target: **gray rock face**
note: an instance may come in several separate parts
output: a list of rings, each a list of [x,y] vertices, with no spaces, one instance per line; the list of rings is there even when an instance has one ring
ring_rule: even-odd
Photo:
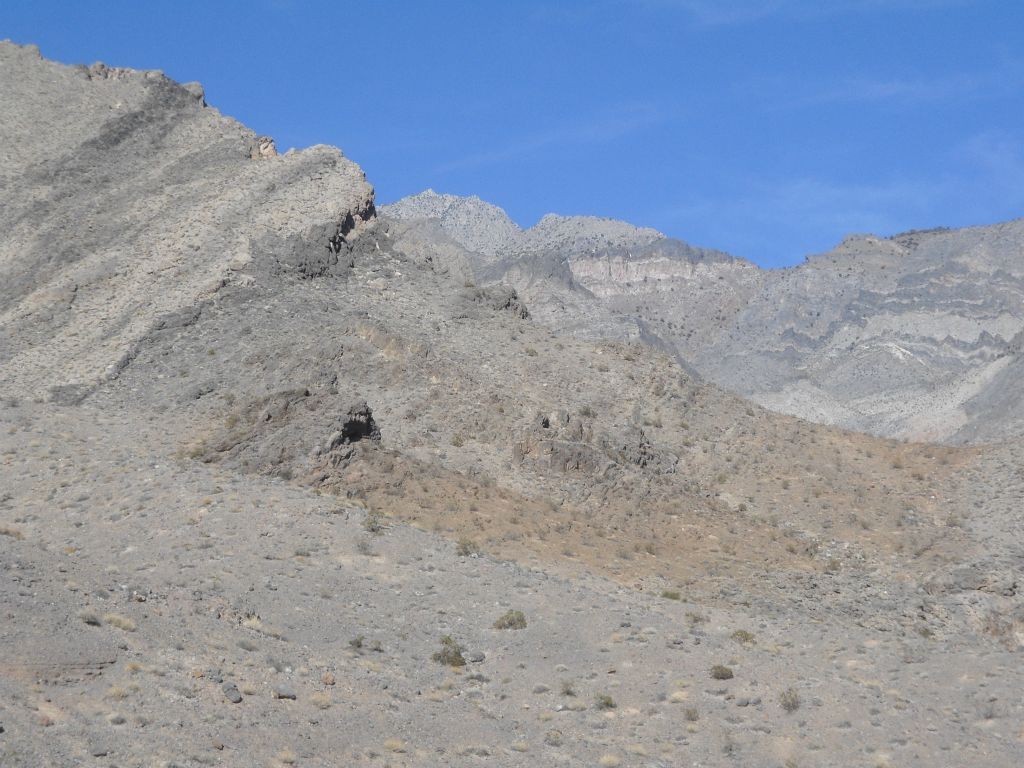
[[[509,312],[513,316],[519,319],[527,319],[530,315],[526,306],[521,302],[515,289],[505,285],[498,285],[488,288],[469,288],[462,293],[463,298],[470,302],[481,304],[494,310]]]
[[[511,220],[503,210],[478,198],[438,194],[429,189],[424,192],[381,207],[381,213],[396,220],[436,220],[446,234],[476,255],[479,264],[491,264],[500,257],[516,257],[534,253],[555,252],[560,255],[584,253],[650,243],[665,237],[654,229],[636,227],[627,223],[599,217],[546,215],[533,227],[523,230]]]
[[[520,229],[503,210],[476,197],[464,197],[440,194],[429,189],[421,193],[381,207],[381,213],[397,220],[436,220],[444,231],[466,248],[484,257],[495,257],[507,251],[509,246],[519,235]]]
[[[510,235],[505,224],[494,232],[490,253],[498,258],[471,263],[479,279],[513,284],[541,319],[587,338],[636,339],[675,355],[708,379],[770,408],[812,420],[887,436],[954,441],[987,441],[1020,434],[1024,428],[1024,393],[1011,383],[1022,373],[1021,340],[1024,336],[1024,221],[960,230],[933,230],[906,233],[892,237],[852,236],[834,250],[791,269],[762,271],[749,262],[620,223],[596,219],[547,216],[536,227]],[[464,245],[485,240],[480,227],[506,218],[479,201],[444,196],[444,211],[469,207],[489,210],[469,229],[460,220],[439,218],[446,233]],[[387,207],[393,217],[429,215],[432,192]]]
[[[1007,375],[1020,361],[1019,340],[1024,324],[1024,220],[956,231],[937,231],[883,238],[869,236],[850,238],[830,253],[812,258],[798,268],[767,273],[760,290],[732,320],[728,333],[692,356],[695,365],[710,378],[767,406],[803,417],[884,435],[937,440],[989,440],[1021,433],[1024,419],[1019,387],[1008,386]]]
[[[366,439],[380,442],[381,433],[373,417],[372,411],[365,401],[348,408],[341,430],[338,434],[342,443],[351,443]]]
[[[344,245],[374,213],[372,191],[359,168],[334,148],[319,146],[281,157],[272,151],[272,143],[204,104],[200,88],[180,86],[160,74],[104,67],[68,67],[41,59],[37,49],[0,42],[0,107],[5,115],[0,132],[0,329],[0,374],[24,396],[46,397],[48,391],[70,401],[128,363],[143,335],[211,298],[227,283],[278,271],[312,277],[345,267]]]

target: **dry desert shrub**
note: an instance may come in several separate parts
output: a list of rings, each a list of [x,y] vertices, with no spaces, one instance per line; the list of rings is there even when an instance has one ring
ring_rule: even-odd
[[[432,659],[437,662],[444,665],[454,667],[460,667],[465,666],[466,661],[463,655],[463,648],[449,635],[443,635],[440,641],[441,645],[441,649],[432,655]]]
[[[470,556],[479,553],[479,546],[472,540],[468,538],[460,538],[457,544],[456,550],[456,554],[460,556]]]
[[[122,630],[128,632],[133,632],[137,629],[134,621],[128,617],[115,613],[108,613],[103,616],[103,621],[108,625]]]
[[[495,629],[519,630],[526,628],[527,624],[525,616],[521,610],[510,610],[496,620],[493,625]]]
[[[779,700],[782,707],[787,713],[792,713],[799,709],[801,701],[797,692],[792,688],[788,688],[780,694]]]
[[[724,665],[715,665],[710,669],[710,674],[713,679],[720,680],[725,680],[732,679],[734,676],[733,670],[729,667]]]
[[[733,632],[731,636],[733,640],[743,644],[753,644],[755,640],[755,635],[747,630],[740,629]]]
[[[366,515],[363,522],[363,529],[372,534],[378,534],[382,532],[385,527],[382,514],[377,510],[369,510]]]

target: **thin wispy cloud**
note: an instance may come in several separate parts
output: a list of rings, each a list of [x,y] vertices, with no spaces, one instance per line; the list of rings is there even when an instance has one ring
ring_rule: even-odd
[[[1024,62],[1007,59],[987,70],[956,72],[925,77],[895,77],[883,78],[861,77],[844,78],[833,83],[818,84],[804,92],[788,98],[780,95],[795,91],[792,80],[768,82],[763,79],[747,84],[743,90],[749,94],[773,94],[777,107],[796,107],[846,103],[877,103],[893,101],[916,106],[925,103],[1017,97],[1024,88]]]
[[[438,166],[434,170],[439,173],[503,164],[560,146],[587,145],[598,145],[621,139],[663,122],[667,119],[666,113],[653,104],[636,104],[618,107],[613,111],[527,135],[451,160]]]
[[[871,13],[913,10],[926,11],[966,5],[973,0],[643,0],[648,6],[684,12],[700,24],[716,26],[751,23],[774,17],[782,17],[794,20],[811,20],[835,14]]]

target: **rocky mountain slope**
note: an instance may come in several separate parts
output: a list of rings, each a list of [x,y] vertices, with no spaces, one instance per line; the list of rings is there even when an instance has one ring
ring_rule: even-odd
[[[0,131],[4,156],[0,202],[0,327],[0,374],[20,395],[35,397],[59,390],[69,400],[128,364],[140,339],[158,326],[188,323],[195,306],[242,270],[319,274],[338,268],[339,247],[373,212],[373,194],[360,169],[331,147],[316,147],[282,157],[249,130],[204,104],[200,86],[180,86],[157,72],[140,72],[104,67],[69,67],[41,60],[37,50],[7,44],[0,47],[0,99],[5,115]],[[323,244],[316,254],[298,246],[311,238]]]
[[[18,119],[4,124],[7,184],[0,190],[3,310],[0,319],[0,653],[0,766],[403,765],[1018,765],[1024,746],[1018,657],[1024,638],[1024,605],[1020,601],[1019,443],[984,449],[897,442],[775,414],[695,376],[636,319],[607,305],[600,272],[573,271],[551,254],[643,253],[679,288],[718,265],[742,287],[761,273],[741,261],[668,243],[652,232],[592,220],[550,219],[535,233],[482,234],[471,251],[439,217],[378,215],[360,169],[327,147],[276,157],[262,140],[202,103],[197,86],[178,86],[157,74],[55,65],[31,49],[1,44],[0,106]],[[534,278],[538,305],[497,278],[518,268]],[[501,221],[487,209],[452,214],[450,221]],[[623,336],[596,339],[598,320]]]
[[[536,227],[508,236],[509,221],[500,210],[479,202],[425,193],[384,208],[388,215],[406,219],[428,215],[453,239],[467,247],[485,240],[486,222],[501,220],[502,261],[473,264],[482,279],[510,282],[537,308],[537,316],[584,336],[641,340],[677,355],[710,380],[774,410],[821,422],[886,436],[965,442],[990,441],[1021,434],[1024,418],[1020,389],[1010,384],[1019,368],[1024,326],[1024,221],[960,230],[913,232],[888,238],[851,236],[833,251],[786,270],[760,270],[747,262],[622,224],[593,219],[545,217]],[[465,209],[488,210],[487,217],[477,217],[469,236],[464,219],[446,212]],[[556,238],[546,236],[552,222],[574,222]]]

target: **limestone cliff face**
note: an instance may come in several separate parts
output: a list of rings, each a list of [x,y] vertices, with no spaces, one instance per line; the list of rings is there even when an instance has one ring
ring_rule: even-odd
[[[734,266],[715,263],[683,261],[666,256],[657,256],[632,258],[630,254],[588,258],[573,258],[568,261],[574,279],[582,286],[599,298],[607,298],[615,296],[642,295],[652,292],[671,291],[680,283],[716,279],[720,274],[734,270]]]
[[[159,325],[185,322],[228,281],[259,279],[266,270],[309,277],[344,267],[343,245],[374,214],[373,191],[360,169],[332,147],[320,146],[278,157],[271,142],[206,105],[201,87],[179,85],[157,72],[66,66],[41,59],[38,49],[0,42],[0,108],[5,116],[0,125],[0,374],[29,397],[71,396],[116,373],[131,357],[137,341]]]
[[[1004,433],[1007,423],[1020,427],[1024,414],[1018,398],[1003,399],[1003,413],[985,413],[974,404],[992,399],[1005,370],[1015,358],[1013,343],[1024,327],[1024,221],[986,227],[907,234],[888,239],[866,236],[846,239],[839,247],[794,269],[770,273],[761,292],[749,302],[722,343],[703,349],[694,362],[711,378],[770,407],[805,417],[878,433],[920,439],[979,439]]]

